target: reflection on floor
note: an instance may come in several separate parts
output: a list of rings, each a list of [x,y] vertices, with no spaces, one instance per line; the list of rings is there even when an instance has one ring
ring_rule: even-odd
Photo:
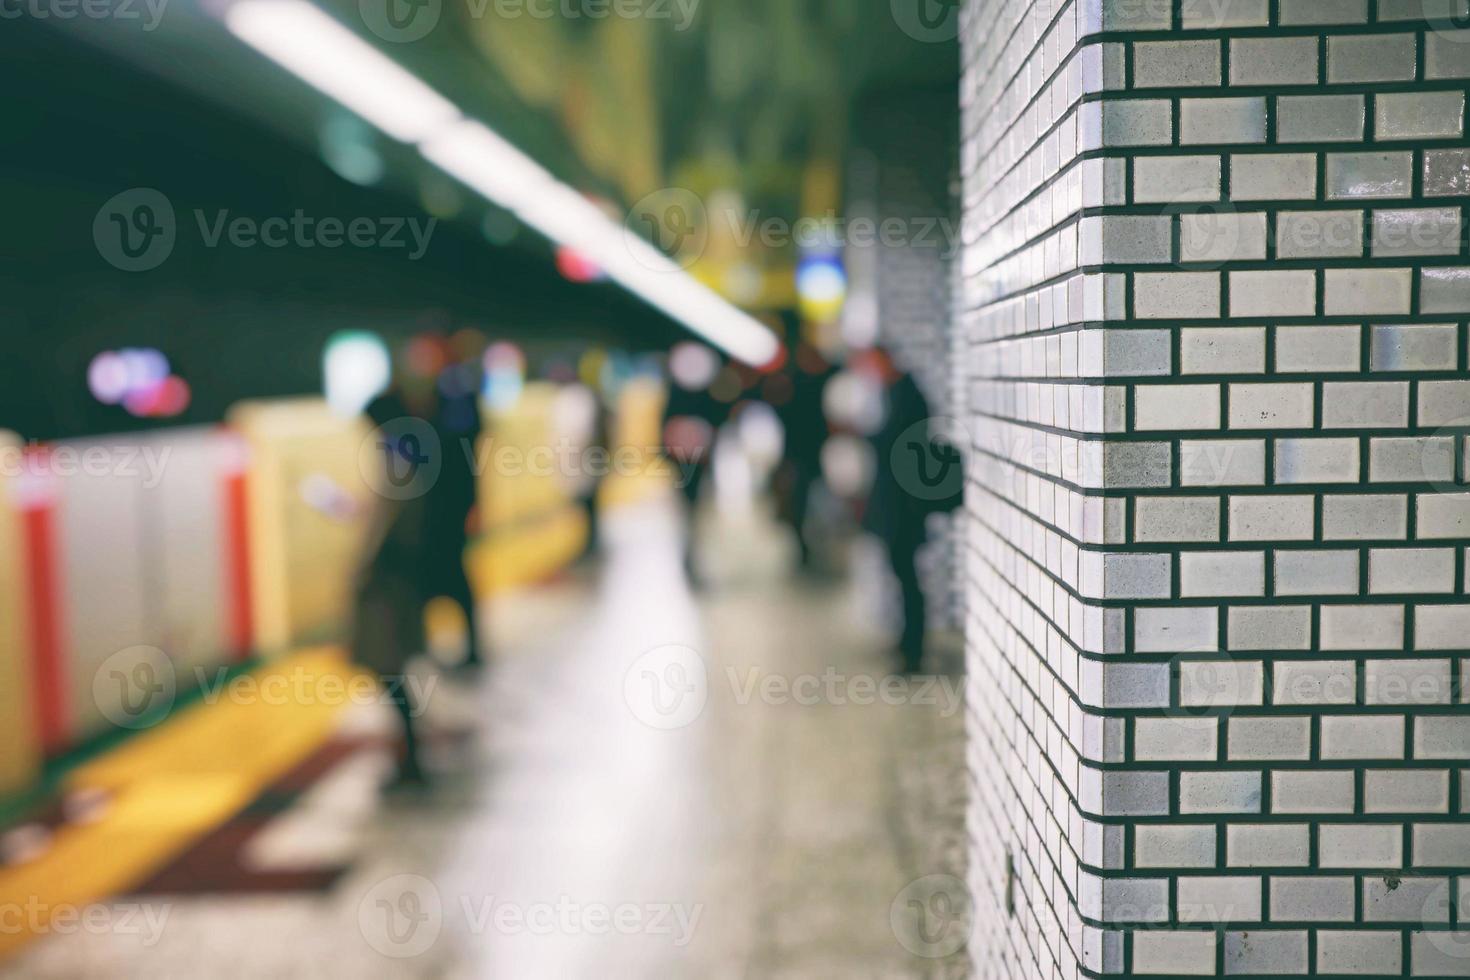
[[[33,944],[0,971],[6,977],[441,977],[456,978],[961,976],[963,955],[948,944],[917,945],[900,926],[908,883],[933,874],[963,875],[963,742],[957,677],[922,684],[890,679],[882,643],[854,617],[851,596],[839,588],[795,584],[778,573],[781,540],[754,516],[711,543],[718,586],[694,599],[683,584],[673,511],[657,503],[624,511],[607,525],[607,557],[599,571],[499,603],[492,609],[499,661],[478,686],[439,680],[426,689],[436,783],[427,794],[379,801],[376,786],[387,766],[384,711],[376,705],[349,710],[335,739],[260,796],[246,811],[135,891]]]

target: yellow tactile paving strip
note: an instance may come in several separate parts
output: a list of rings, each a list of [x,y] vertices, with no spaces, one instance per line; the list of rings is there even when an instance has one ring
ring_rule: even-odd
[[[467,557],[467,567],[476,595],[489,595],[543,581],[575,560],[585,544],[587,529],[586,517],[578,505],[566,505],[540,518],[494,532],[471,549]]]
[[[332,732],[341,705],[321,698],[305,702],[264,699],[235,700],[225,697],[207,705],[196,705],[71,773],[66,782],[67,789],[102,788],[110,794],[110,805],[96,822],[60,828],[47,852],[36,860],[0,872],[0,904],[40,909],[81,908],[139,884],[166,862],[250,803],[260,792],[310,755]],[[257,675],[262,682],[274,675],[317,677],[337,676],[345,681],[355,672],[338,650],[319,649],[302,652],[263,666]],[[35,938],[32,933],[0,930],[0,958]]]

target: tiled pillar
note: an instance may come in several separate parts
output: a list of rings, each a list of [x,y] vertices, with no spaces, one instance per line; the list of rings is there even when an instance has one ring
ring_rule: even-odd
[[[963,12],[962,159],[966,237],[959,291],[973,453],[967,560],[974,959],[979,976],[1298,974],[1470,976],[1470,707],[1465,696],[1470,620],[1467,592],[1470,261],[1464,228],[1470,154],[1465,148],[1470,29],[1468,0],[970,0]]]

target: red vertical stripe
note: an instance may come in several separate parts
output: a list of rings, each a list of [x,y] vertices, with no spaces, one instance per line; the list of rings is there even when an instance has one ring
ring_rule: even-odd
[[[253,647],[252,608],[246,478],[244,472],[229,472],[224,477],[224,577],[228,607],[226,621],[228,649],[239,659],[247,658]]]
[[[57,550],[54,504],[36,504],[25,511],[23,521],[30,589],[31,633],[38,724],[41,744],[49,753],[66,747],[71,721],[66,698],[67,682],[62,631],[60,567]]]

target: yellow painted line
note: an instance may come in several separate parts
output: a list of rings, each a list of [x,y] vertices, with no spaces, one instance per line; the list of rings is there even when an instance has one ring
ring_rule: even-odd
[[[583,550],[587,533],[586,516],[579,505],[567,505],[539,520],[492,532],[468,553],[467,570],[476,594],[481,596],[497,594],[543,581],[572,563]]]
[[[344,684],[357,674],[338,652],[319,648],[288,657],[251,674],[267,691],[266,682],[279,674],[289,686],[329,679],[323,697],[230,699],[196,705],[71,773],[67,789],[102,788],[111,794],[111,804],[98,822],[59,828],[49,850],[36,860],[0,872],[0,910],[19,907],[28,913],[0,923],[0,958],[45,933],[47,920],[59,909],[78,909],[140,884],[183,851],[245,807],[267,787],[304,760],[332,734],[343,698],[326,695],[337,681]],[[32,912],[40,933],[14,929],[15,922],[33,925]]]

